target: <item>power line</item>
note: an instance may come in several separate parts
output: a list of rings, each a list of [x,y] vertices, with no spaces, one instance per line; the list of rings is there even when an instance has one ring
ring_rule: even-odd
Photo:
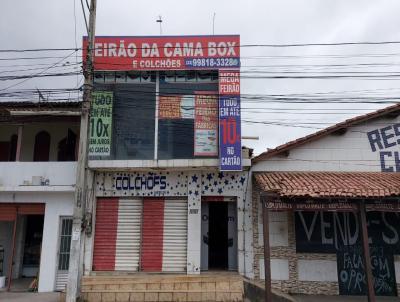
[[[393,44],[395,45],[400,44],[400,41],[360,41],[358,42],[344,42],[322,43],[302,43],[280,44],[262,44],[258,43],[256,44],[241,44],[233,46],[235,48],[253,48],[257,47],[276,48],[304,47],[321,46],[342,46],[365,45],[389,45]],[[0,52],[29,52],[50,51],[56,51],[73,50],[76,48],[38,48],[34,49],[0,49]],[[203,45],[202,49],[207,49],[211,47],[204,47]],[[171,47],[158,47],[161,48],[173,48]],[[222,48],[217,46],[211,48]],[[188,47],[189,49],[195,47]],[[138,49],[143,49],[141,48],[135,48]]]

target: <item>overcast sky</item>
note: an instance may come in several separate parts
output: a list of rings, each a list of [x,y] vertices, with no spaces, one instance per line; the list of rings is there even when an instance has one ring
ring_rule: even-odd
[[[181,1],[160,0],[146,1],[118,0],[98,0],[96,35],[159,35],[159,25],[155,22],[160,14],[163,20],[162,27],[163,35],[197,35],[212,34],[212,20],[215,12],[215,34],[240,34],[242,44],[272,44],[317,43],[372,41],[400,41],[400,0],[267,0],[251,1],[217,0]],[[353,96],[388,97],[399,96],[400,88],[398,80],[378,79],[271,79],[264,76],[287,74],[289,72],[318,75],[322,72],[338,71],[355,72],[400,72],[400,44],[373,46],[363,45],[283,48],[245,47],[241,50],[243,75],[259,75],[254,78],[242,78],[242,94],[259,97],[255,100],[243,99],[242,134],[246,136],[260,136],[260,141],[243,141],[244,145],[255,148],[256,153],[310,133],[334,123],[385,105],[357,104],[330,104],[328,100],[323,104],[292,104],[272,103],[267,95],[310,94],[321,93],[328,98],[335,96],[344,97]],[[81,47],[81,37],[86,34],[80,0],[75,0],[75,19],[74,14],[74,0],[57,1],[53,0],[3,0],[0,12],[0,49],[62,48]],[[32,79],[19,84],[9,89],[37,88],[42,89],[56,87],[60,88],[75,87],[81,83],[81,78],[72,77]],[[0,60],[0,75],[17,74],[14,70],[28,68],[17,66],[44,63],[43,69],[59,60],[59,57],[39,60]],[[31,57],[38,54],[25,53],[19,54],[0,54],[0,58],[21,57]],[[21,81],[0,81],[0,90]],[[73,63],[81,59],[71,55],[66,61]],[[46,54],[50,56],[66,56],[66,52]],[[38,69],[33,71],[20,71],[23,75],[43,70]],[[364,64],[380,64],[373,67]],[[332,64],[342,66],[333,68]]]

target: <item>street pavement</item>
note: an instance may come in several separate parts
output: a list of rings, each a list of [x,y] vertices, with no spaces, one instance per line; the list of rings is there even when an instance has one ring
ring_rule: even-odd
[[[321,302],[319,301],[328,302],[367,302],[368,298],[365,296],[333,296],[311,295],[292,295],[295,300],[295,301],[302,302]],[[400,302],[400,298],[398,297],[376,297],[376,301],[379,302]]]
[[[36,302],[58,302],[59,300],[59,293],[53,293],[55,292],[47,293],[39,293],[17,292],[0,292],[0,301],[3,302]]]

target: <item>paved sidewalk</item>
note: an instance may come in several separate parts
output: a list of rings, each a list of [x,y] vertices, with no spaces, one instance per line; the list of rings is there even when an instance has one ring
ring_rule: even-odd
[[[47,293],[39,293],[19,292],[0,292],[0,300],[1,302],[5,301],[16,302],[58,302],[59,300],[59,293],[53,293],[55,292]]]
[[[332,296],[310,295],[293,295],[293,297],[296,301],[301,302],[318,302],[322,301],[327,302],[367,302],[368,300],[366,296]],[[376,301],[379,302],[400,302],[400,298],[398,297],[376,297]]]

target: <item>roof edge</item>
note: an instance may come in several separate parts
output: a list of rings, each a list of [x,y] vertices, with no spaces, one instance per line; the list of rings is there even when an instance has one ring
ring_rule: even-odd
[[[378,110],[343,121],[328,127],[320,130],[316,132],[294,140],[288,142],[266,151],[257,156],[252,159],[252,163],[256,163],[267,159],[277,155],[285,151],[289,151],[293,148],[298,147],[307,143],[317,140],[343,128],[347,128],[371,119],[374,119],[396,111],[400,111],[400,104],[396,104]]]

